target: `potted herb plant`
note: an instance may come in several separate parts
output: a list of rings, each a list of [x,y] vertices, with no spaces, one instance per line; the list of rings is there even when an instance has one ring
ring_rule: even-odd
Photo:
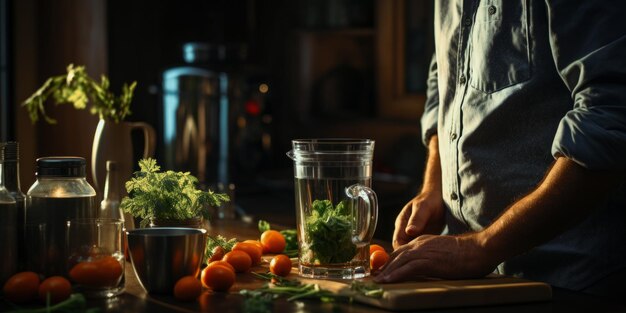
[[[154,152],[156,137],[154,129],[149,124],[138,122],[125,122],[124,119],[131,114],[130,108],[137,82],[123,85],[119,97],[110,90],[110,82],[106,76],[102,75],[99,82],[88,75],[84,66],[75,66],[71,63],[67,68],[66,74],[48,78],[44,84],[21,104],[26,108],[33,123],[37,122],[41,116],[47,123],[56,124],[56,120],[46,114],[45,105],[50,98],[57,104],[72,104],[75,109],[85,109],[89,106],[90,113],[98,116],[100,120],[96,129],[92,149],[92,173],[94,182],[97,188],[103,188],[106,172],[105,164],[107,160],[117,161],[121,179],[126,180],[130,178],[132,172],[133,148],[130,132],[135,129],[143,130],[145,138],[144,158],[152,156]]]
[[[154,159],[148,158],[139,161],[140,170],[134,173],[134,177],[125,184],[128,196],[123,198],[120,206],[123,211],[141,219],[140,227],[153,226],[183,226],[200,227],[204,218],[208,218],[209,211],[207,206],[219,206],[222,202],[229,201],[229,196],[211,191],[203,191],[196,188],[197,178],[187,172],[177,172],[169,170],[162,172]]]

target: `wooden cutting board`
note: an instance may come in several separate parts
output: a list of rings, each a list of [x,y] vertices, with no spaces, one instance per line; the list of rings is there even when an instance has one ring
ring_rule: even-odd
[[[492,305],[546,301],[552,300],[552,290],[549,284],[524,279],[492,274],[484,278],[465,280],[445,280],[429,278],[424,278],[418,281],[389,284],[379,284],[384,290],[382,298],[372,298],[360,295],[355,296],[350,290],[351,280],[332,280],[303,278],[298,275],[297,265],[295,262],[288,279],[297,279],[306,284],[318,284],[321,288],[342,294],[352,295],[355,301],[387,310],[398,311],[411,311],[429,309]],[[253,289],[261,287],[264,282],[248,274],[238,276],[236,287],[230,290]],[[272,256],[264,256],[262,264],[253,271],[257,272],[267,272]],[[359,280],[365,282],[372,282],[372,276]]]
[[[355,301],[388,310],[400,311],[443,308],[476,306],[544,301],[549,301],[552,297],[551,288],[548,284],[511,277],[492,275],[481,279],[463,280],[446,280],[426,279],[418,281],[390,284],[381,284],[384,290],[382,298],[371,298],[363,296],[356,296]],[[304,283],[318,283],[320,287],[341,293],[348,292],[350,281],[321,280],[303,279]],[[363,281],[371,281],[370,277]]]

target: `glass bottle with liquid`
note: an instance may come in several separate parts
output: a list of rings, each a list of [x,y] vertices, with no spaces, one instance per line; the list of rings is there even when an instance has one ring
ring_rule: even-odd
[[[3,166],[3,176],[4,186],[16,203],[17,213],[17,222],[16,226],[17,230],[18,268],[20,268],[24,261],[25,249],[24,233],[25,203],[25,194],[21,191],[19,167],[19,142],[7,142],[1,145]]]
[[[47,276],[66,274],[66,229],[67,221],[79,218],[98,218],[98,208],[95,203],[96,193],[92,186],[86,181],[86,162],[84,158],[78,157],[46,157],[37,159],[36,181],[27,192],[25,226],[25,237],[29,247],[26,256],[26,268]]]
[[[17,213],[16,202],[4,186],[3,171],[3,166],[4,152],[2,152],[2,158],[0,158],[0,242],[0,253],[2,256],[2,262],[0,262],[0,284],[3,284],[11,276],[17,272],[17,230],[16,226],[17,222]]]
[[[101,218],[112,219],[124,221],[124,217],[121,211],[120,206],[119,183],[118,178],[117,163],[114,161],[106,161],[106,167],[107,173],[104,190],[104,196],[101,202],[99,216]]]

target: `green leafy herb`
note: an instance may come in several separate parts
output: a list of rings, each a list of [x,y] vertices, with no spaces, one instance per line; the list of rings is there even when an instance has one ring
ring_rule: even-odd
[[[262,303],[261,298],[269,299],[268,298],[274,299],[282,296],[287,297],[286,301],[292,301],[307,298],[318,299],[324,302],[332,302],[338,299],[346,299],[347,297],[342,295],[336,294],[330,291],[323,289],[317,284],[302,284],[290,286],[268,284],[266,284],[262,287],[254,290],[241,290],[239,293],[247,297],[246,301],[252,301],[257,304]]]
[[[300,280],[294,279],[290,279],[280,276],[274,274],[270,272],[263,273],[259,273],[251,272],[253,276],[257,277],[257,278],[271,282],[276,286],[300,286],[301,284]]]
[[[136,86],[136,82],[123,85],[121,95],[117,98],[109,89],[110,83],[106,76],[102,75],[99,83],[88,75],[84,66],[75,66],[71,63],[67,68],[67,74],[49,78],[39,89],[21,104],[27,109],[30,118],[33,123],[37,122],[40,114],[48,123],[55,124],[56,120],[48,116],[45,111],[44,105],[47,99],[51,96],[56,104],[71,103],[77,109],[85,109],[90,101],[91,103],[90,113],[99,116],[100,119],[110,119],[117,123],[121,121],[131,113],[130,108],[134,90]]]
[[[297,231],[294,229],[286,229],[279,232],[284,236],[286,243],[286,247],[282,253],[290,257],[298,257],[299,249],[297,237]],[[261,233],[271,229],[270,223],[264,220],[259,220],[258,224],[258,228]]]
[[[146,227],[151,220],[158,219],[184,220],[201,216],[209,218],[207,205],[218,206],[224,201],[229,201],[228,196],[210,191],[203,191],[196,188],[197,178],[187,172],[178,172],[170,171],[162,172],[154,159],[148,158],[139,161],[140,171],[134,173],[134,177],[125,185],[129,195],[123,199],[120,205],[123,211],[142,218],[141,227]]]
[[[265,232],[266,231],[271,229],[270,224],[270,223],[264,220],[259,220],[258,224],[258,228],[261,233]]]
[[[377,298],[381,298],[383,296],[384,290],[383,288],[378,285],[374,283],[366,283],[359,281],[354,280],[351,284],[351,290],[356,292],[367,297]]]
[[[220,235],[215,236],[217,237],[208,236],[207,241],[203,263],[208,263],[207,260],[211,258],[213,255],[214,248],[221,247],[224,251],[224,253],[230,252],[235,244],[238,242],[236,238],[227,239]]]
[[[240,294],[244,295],[246,298],[243,304],[243,312],[248,313],[272,313],[273,311],[271,308],[273,302],[277,295],[272,294],[268,293],[258,292],[247,290],[241,290]]]
[[[344,263],[349,262],[356,255],[356,246],[352,240],[352,207],[351,202],[343,201],[339,203],[335,208],[330,200],[315,200],[312,204],[312,214],[306,219],[305,226],[305,246],[300,248],[303,250],[301,258],[304,262],[312,264],[319,263],[323,264]]]

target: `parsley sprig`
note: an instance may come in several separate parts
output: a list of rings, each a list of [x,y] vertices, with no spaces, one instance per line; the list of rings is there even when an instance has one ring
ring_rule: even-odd
[[[129,195],[123,199],[120,205],[123,211],[142,218],[140,226],[145,227],[154,219],[184,220],[201,216],[208,219],[209,215],[208,206],[219,206],[222,202],[229,201],[229,197],[223,194],[200,190],[196,188],[197,178],[187,172],[180,172],[168,171],[162,172],[153,158],[139,160],[140,171],[134,173],[134,177],[124,185]]]
[[[59,104],[70,103],[77,109],[85,109],[90,101],[91,103],[90,113],[99,116],[100,119],[108,119],[118,123],[131,113],[130,108],[134,90],[136,86],[136,82],[123,85],[121,94],[118,98],[109,90],[110,84],[108,78],[104,75],[102,75],[99,83],[88,75],[84,66],[75,66],[71,63],[67,68],[67,75],[52,76],[34,93],[26,100],[21,104],[27,109],[30,118],[33,123],[37,122],[40,114],[49,124],[55,124],[56,120],[48,116],[46,113],[44,105],[48,98],[52,97],[57,105]]]
[[[280,297],[287,297],[286,301],[292,301],[302,299],[317,299],[323,302],[328,302],[343,301],[351,303],[356,295],[360,295],[372,298],[381,298],[384,292],[383,288],[374,283],[358,281],[353,281],[350,286],[350,291],[345,293],[338,294],[322,288],[317,284],[304,284],[300,281],[296,279],[289,279],[275,275],[270,272],[264,273],[259,273],[251,272],[257,278],[267,281],[261,288],[250,290],[245,289],[240,291],[240,294],[246,297],[244,304],[244,312],[248,313],[257,312],[272,312],[271,307],[274,300]]]

